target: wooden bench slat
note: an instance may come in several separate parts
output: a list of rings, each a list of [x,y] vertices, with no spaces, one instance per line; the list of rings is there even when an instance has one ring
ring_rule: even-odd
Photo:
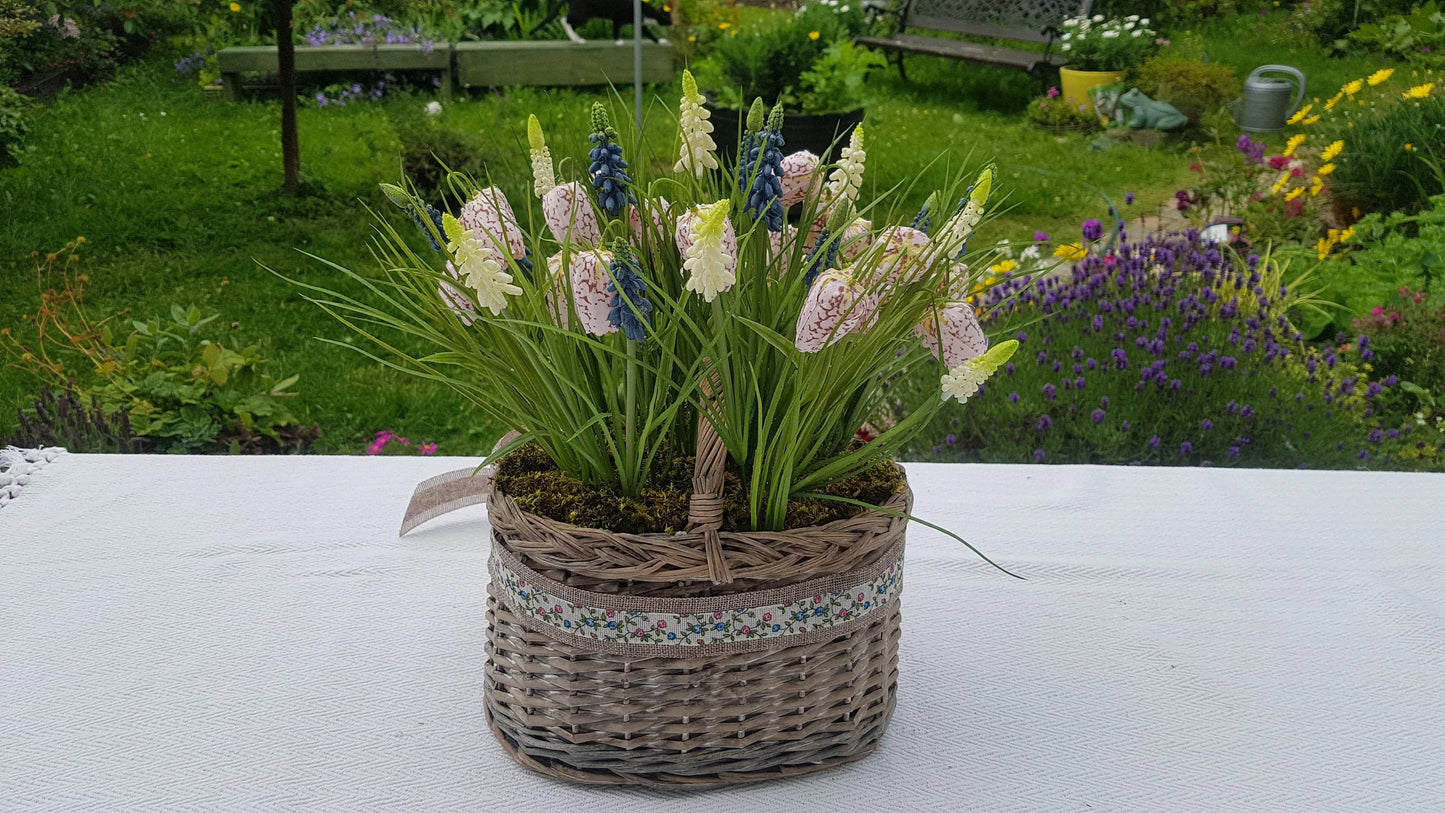
[[[943,57],[980,64],[1005,66],[1031,71],[1037,66],[1044,64],[1057,66],[1065,61],[1057,55],[1051,55],[1046,60],[1043,53],[1018,50],[926,36],[907,35],[885,38],[858,38],[857,43],[894,50]]]

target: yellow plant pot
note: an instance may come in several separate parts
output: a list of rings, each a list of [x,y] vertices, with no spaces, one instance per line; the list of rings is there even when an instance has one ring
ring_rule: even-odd
[[[1076,107],[1083,106],[1086,112],[1096,113],[1089,91],[1096,87],[1121,83],[1124,78],[1124,71],[1081,71],[1065,67],[1060,69],[1060,90],[1062,98],[1068,103]]]

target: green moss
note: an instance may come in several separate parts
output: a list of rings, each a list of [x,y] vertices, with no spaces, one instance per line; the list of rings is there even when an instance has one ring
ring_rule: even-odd
[[[575,525],[628,533],[673,533],[686,528],[694,458],[678,458],[660,472],[654,483],[635,496],[627,496],[604,486],[583,483],[558,470],[540,447],[529,444],[504,457],[497,465],[496,486],[513,498],[522,509],[534,514]],[[890,460],[880,460],[856,477],[820,491],[830,495],[850,498],[876,505],[886,501],[904,488],[904,476]],[[862,510],[849,504],[819,499],[795,499],[789,503],[786,522],[788,528],[806,527],[856,515]],[[748,530],[750,525],[746,490],[738,472],[730,468],[724,479],[724,530]]]

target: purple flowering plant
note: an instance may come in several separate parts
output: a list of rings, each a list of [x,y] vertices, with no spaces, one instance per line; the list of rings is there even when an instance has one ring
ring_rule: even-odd
[[[1430,467],[1436,463],[1409,458],[1420,439],[1411,424],[1384,409],[1398,379],[1372,378],[1362,352],[1305,343],[1287,317],[1289,306],[1308,296],[1290,291],[1274,258],[1239,255],[1208,244],[1192,231],[1117,243],[1107,257],[1094,252],[1068,273],[1006,280],[982,298],[983,325],[991,333],[1016,336],[1021,350],[970,410],[942,412],[912,452],[920,458],[947,461],[1088,463],[1346,468],[1377,467]],[[930,451],[947,430],[957,441]]]

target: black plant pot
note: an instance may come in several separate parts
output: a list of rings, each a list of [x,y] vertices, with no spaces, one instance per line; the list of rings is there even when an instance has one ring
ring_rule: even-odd
[[[785,154],[807,149],[822,158],[837,143],[840,149],[854,127],[864,120],[864,108],[837,114],[787,114],[784,118],[783,134]],[[733,163],[736,157],[737,143],[743,129],[742,122],[746,112],[708,105],[714,127],[713,135],[720,154],[727,163]],[[832,151],[836,160],[837,150]]]

